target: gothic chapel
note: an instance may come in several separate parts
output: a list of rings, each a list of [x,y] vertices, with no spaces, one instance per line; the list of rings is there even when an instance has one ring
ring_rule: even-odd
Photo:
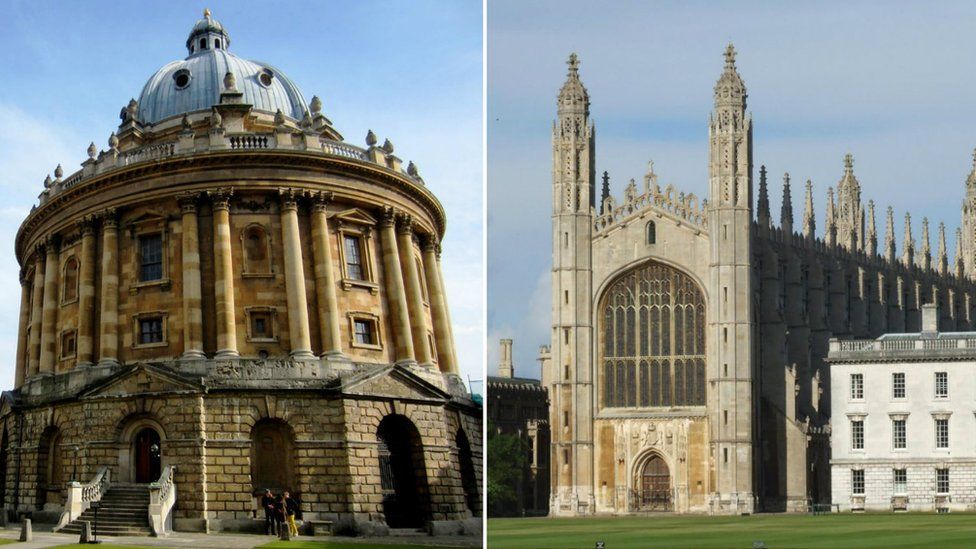
[[[923,219],[920,243],[915,242],[908,213],[901,256],[896,255],[892,209],[887,209],[885,241],[879,249],[874,201],[863,202],[851,155],[847,155],[836,193],[830,188],[823,233],[817,235],[811,185],[807,180],[802,225],[794,228],[790,177],[785,174],[779,226],[772,224],[765,167],[759,169],[758,196],[754,203],[751,115],[746,110],[746,87],[736,68],[734,48],[730,45],[714,93],[714,110],[709,121],[709,200],[659,184],[651,164],[641,186],[631,180],[621,200],[610,195],[606,171],[599,198],[596,194],[595,126],[590,122],[590,98],[580,79],[576,54],[570,56],[568,76],[559,93],[553,135],[553,208],[552,329],[550,346],[542,349],[543,383],[549,389],[552,448],[550,512],[555,515],[659,511],[729,514],[763,511],[806,511],[807,501],[830,502],[830,386],[826,358],[829,338],[873,338],[887,332],[919,332],[921,304],[938,303],[940,331],[972,330],[976,291],[972,277],[976,255],[976,170],[969,177],[954,262],[948,259],[943,224],[938,227],[938,250],[931,253],[928,221]]]

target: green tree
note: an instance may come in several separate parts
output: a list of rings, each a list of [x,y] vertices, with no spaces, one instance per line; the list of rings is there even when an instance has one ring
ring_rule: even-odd
[[[522,479],[526,456],[526,445],[517,435],[499,433],[493,424],[489,424],[488,431],[488,473],[487,490],[489,514],[493,516],[511,516],[516,514],[518,509],[518,486]]]

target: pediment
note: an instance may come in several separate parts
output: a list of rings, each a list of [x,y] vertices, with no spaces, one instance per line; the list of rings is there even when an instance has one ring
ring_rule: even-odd
[[[178,392],[198,392],[203,389],[200,385],[186,380],[175,373],[159,367],[146,364],[137,364],[123,370],[108,378],[100,381],[81,393],[80,398],[94,398],[114,396],[127,396],[137,394],[169,393]]]
[[[4,391],[0,397],[0,418],[7,416],[11,411],[13,400],[11,395],[9,391]]]
[[[344,394],[391,398],[407,400],[440,401],[450,400],[450,395],[424,380],[414,375],[404,368],[393,366],[385,367],[351,378],[342,384],[340,391]]]
[[[346,222],[360,225],[373,226],[377,224],[378,220],[365,211],[359,208],[353,208],[341,212],[337,212],[332,215],[332,218],[338,221]]]

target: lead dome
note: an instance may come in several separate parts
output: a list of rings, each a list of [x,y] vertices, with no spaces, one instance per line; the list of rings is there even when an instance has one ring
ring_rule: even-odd
[[[168,63],[155,72],[146,82],[138,99],[138,121],[147,125],[154,125],[167,119],[189,113],[208,110],[219,102],[225,76],[228,72],[234,76],[237,91],[241,93],[243,102],[252,105],[254,110],[275,113],[279,110],[286,116],[296,120],[302,119],[307,109],[307,102],[298,87],[280,70],[265,63],[240,58],[229,51],[230,37],[223,25],[206,10],[203,18],[194,25],[186,41],[187,58]]]

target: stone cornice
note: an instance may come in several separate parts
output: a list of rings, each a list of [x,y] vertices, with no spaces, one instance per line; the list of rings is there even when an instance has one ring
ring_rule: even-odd
[[[363,178],[366,182],[383,185],[426,210],[435,224],[438,235],[442,238],[446,227],[446,217],[442,206],[433,193],[390,168],[355,159],[312,152],[275,149],[271,150],[231,150],[174,156],[127,166],[94,176],[62,191],[31,211],[18,230],[15,241],[15,249],[19,261],[23,260],[28,237],[47,221],[58,216],[63,207],[109,189],[155,177],[190,170],[236,169],[253,167],[258,168],[307,168],[321,173],[338,174]],[[297,188],[307,187],[314,191],[323,190],[310,182],[307,186],[291,184]],[[222,181],[221,186],[235,187]],[[181,187],[173,186],[174,195]]]

